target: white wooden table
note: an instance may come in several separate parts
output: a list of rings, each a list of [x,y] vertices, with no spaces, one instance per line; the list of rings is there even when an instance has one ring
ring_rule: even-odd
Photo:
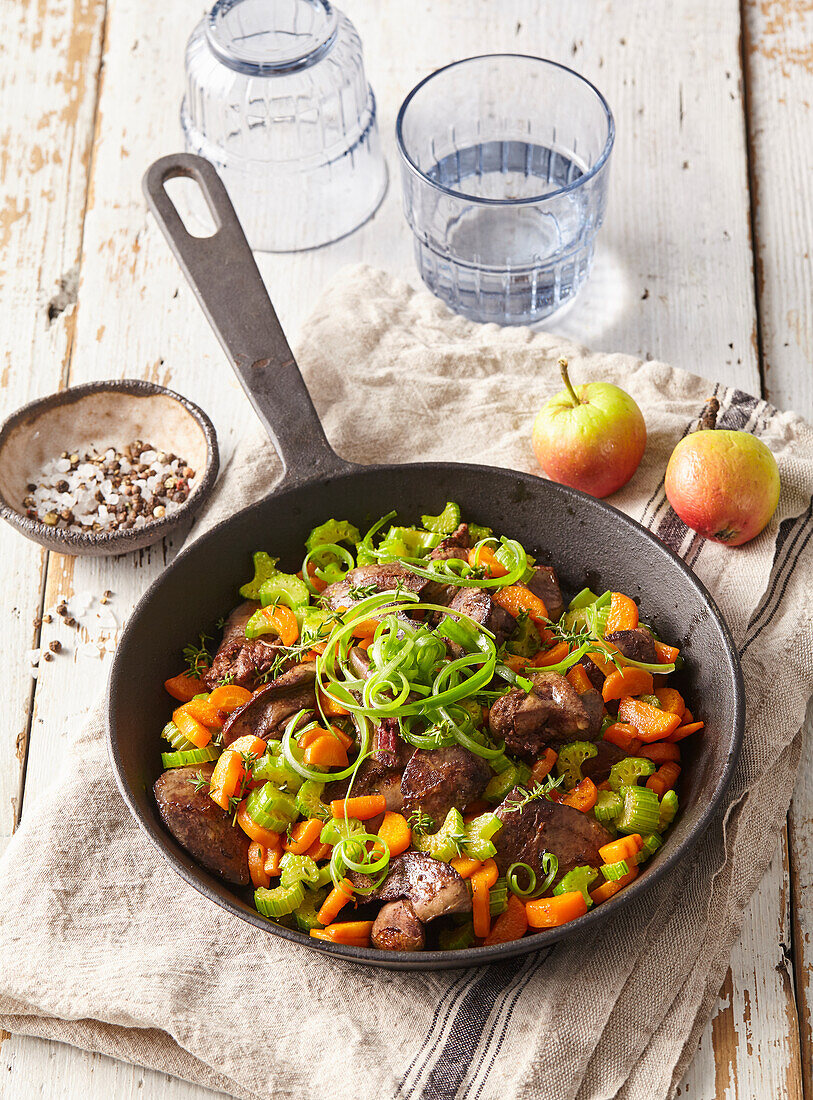
[[[364,229],[331,247],[295,256],[264,256],[260,263],[284,326],[294,335],[326,282],[344,264],[363,260],[417,281],[401,205],[393,132],[397,105],[419,77],[456,58],[487,51],[522,51],[570,63],[600,86],[613,108],[618,125],[609,216],[592,282],[572,312],[555,327],[597,348],[656,357],[759,394],[813,417],[813,282],[809,255],[813,204],[813,8],[808,0],[568,0],[556,4],[535,0],[339,0],[361,32],[391,173],[390,189],[379,213]],[[168,384],[202,404],[215,418],[225,458],[252,414],[142,200],[139,177],[154,157],[178,149],[184,41],[204,6],[197,0],[0,0],[0,416],[59,387],[100,378],[137,376]],[[682,1098],[813,1099],[813,751],[808,747],[786,833],[749,909],[715,1013],[680,1091]],[[45,553],[4,526],[0,533],[2,633],[7,655],[0,753],[0,840],[7,842],[34,791],[59,771],[66,747],[64,732],[102,690],[116,631],[86,628],[78,637],[60,623],[36,628],[35,618],[59,598],[115,592],[111,606],[118,623],[179,546],[170,544],[116,560],[73,559]],[[185,1083],[57,1044],[0,1035],[0,1095],[5,1098],[194,1098],[212,1094]],[[56,638],[67,650],[32,679],[25,653]],[[76,643],[102,642],[104,657],[89,658]]]

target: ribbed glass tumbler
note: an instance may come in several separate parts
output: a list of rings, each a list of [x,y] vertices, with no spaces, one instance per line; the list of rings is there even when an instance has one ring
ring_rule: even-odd
[[[596,235],[605,215],[609,164],[615,126],[607,102],[594,86],[578,74],[558,64],[526,55],[484,55],[460,61],[430,75],[414,88],[403,103],[397,121],[397,139],[401,156],[404,211],[414,235],[416,260],[423,280],[451,309],[473,320],[507,325],[535,323],[571,300],[586,281],[591,267]]]
[[[360,37],[350,20],[327,0],[219,0],[193,31],[186,50],[186,92],[180,116],[188,150],[212,161],[227,188],[252,248],[289,252],[314,247],[345,236],[372,215],[385,193],[387,176],[377,128],[375,99],[365,75]]]

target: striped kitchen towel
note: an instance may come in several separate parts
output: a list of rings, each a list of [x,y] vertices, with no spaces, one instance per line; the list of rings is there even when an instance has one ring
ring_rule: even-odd
[[[305,948],[259,933],[198,895],[165,864],[135,824],[117,792],[107,761],[100,709],[76,731],[72,767],[55,788],[26,810],[22,824],[0,863],[0,1027],[61,1040],[175,1074],[248,1100],[315,1100],[328,1092],[334,1100],[531,1100],[656,1100],[674,1095],[716,1000],[746,905],[771,857],[790,801],[813,674],[813,432],[798,416],[663,364],[586,350],[545,334],[475,325],[449,314],[435,299],[368,267],[340,275],[307,325],[298,356],[330,439],[341,455],[356,461],[472,460],[534,472],[529,425],[543,399],[559,388],[556,360],[567,355],[576,380],[600,379],[619,383],[639,401],[650,437],[640,471],[611,502],[642,521],[686,560],[717,598],[741,650],[748,708],[744,748],[725,804],[690,857],[630,906],[586,935],[499,965],[438,973],[385,972],[328,960]],[[763,535],[738,551],[707,542],[685,527],[667,505],[661,479],[676,440],[694,427],[708,396],[720,400],[719,425],[759,434],[778,458],[783,488],[778,512]],[[263,494],[281,470],[269,443],[249,432],[227,466],[201,526],[207,527]]]

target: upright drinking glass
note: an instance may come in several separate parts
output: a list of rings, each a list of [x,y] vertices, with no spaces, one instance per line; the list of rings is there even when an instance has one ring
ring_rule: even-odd
[[[401,107],[396,126],[402,169],[404,210],[414,235],[416,260],[425,284],[455,311],[477,321],[527,325],[548,316],[575,296],[589,275],[597,232],[604,218],[614,123],[608,104],[595,87],[580,75],[554,62],[523,55],[485,55],[459,61],[428,76],[411,91]]]

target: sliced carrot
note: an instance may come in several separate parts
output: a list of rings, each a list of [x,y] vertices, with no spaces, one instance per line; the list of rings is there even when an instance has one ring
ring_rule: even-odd
[[[173,721],[184,736],[198,748],[204,748],[211,742],[212,732],[185,710],[187,703],[173,711]]]
[[[344,905],[352,899],[354,892],[353,883],[345,877],[338,887],[334,887],[325,900],[317,915],[319,923],[324,926],[330,925]]]
[[[595,783],[588,777],[582,780],[562,799],[562,803],[585,813],[592,809],[596,804],[598,792]]]
[[[323,735],[315,740],[304,750],[304,762],[309,765],[346,767],[348,763],[347,749],[330,733],[323,733]]]
[[[319,726],[314,726],[305,730],[297,739],[298,747],[303,750],[307,748],[321,737],[327,735],[327,730]]]
[[[661,765],[656,773],[648,778],[646,786],[657,794],[660,799],[667,791],[673,789],[678,779],[681,772],[681,768],[679,764],[673,761],[669,761]]]
[[[662,709],[678,714],[682,718],[686,709],[686,704],[680,692],[673,688],[668,687],[656,688],[654,693],[658,699]],[[634,694],[636,693],[630,692],[626,694]]]
[[[280,842],[280,835],[257,824],[248,814],[246,810],[246,800],[242,800],[238,808],[237,815],[237,823],[251,839],[267,848],[275,848]]]
[[[249,701],[253,696],[251,692],[244,688],[236,685],[222,685],[210,693],[208,701],[211,706],[218,710],[231,713]]]
[[[470,549],[468,556],[468,562],[471,567],[483,567],[488,575],[493,578],[501,577],[507,575],[509,571],[504,565],[497,560],[493,551],[487,546],[481,546],[478,550]]]
[[[526,612],[535,624],[545,625],[549,620],[548,610],[543,600],[523,585],[517,584],[504,587],[492,596],[492,599],[507,611],[516,619],[522,611]]]
[[[621,837],[599,848],[599,854],[606,865],[626,860],[631,861],[643,847],[643,840],[640,834],[636,833]]]
[[[257,842],[253,842],[249,845],[248,854],[248,863],[250,876],[252,883],[255,887],[260,887],[269,888],[272,879],[265,869],[265,864],[267,853],[266,848]]]
[[[337,738],[344,748],[348,749],[355,744],[353,737],[352,737],[335,724],[331,724],[328,732],[332,733],[333,736]]]
[[[528,927],[528,921],[525,904],[516,895],[510,894],[506,910],[498,916],[490,932],[483,943],[487,946],[516,941],[524,936]]]
[[[705,723],[701,721],[680,725],[673,733],[668,736],[667,740],[674,743],[679,741],[704,728]]]
[[[518,655],[508,654],[504,658],[504,664],[516,673],[523,673],[529,663],[527,658]]]
[[[449,864],[457,871],[461,878],[466,879],[470,878],[477,871],[481,869],[482,865],[481,861],[471,857],[462,856],[453,858]]]
[[[547,650],[542,650],[533,657],[529,664],[533,667],[539,668],[557,664],[566,658],[569,653],[569,647],[567,642],[561,641]]]
[[[369,942],[370,933],[374,922],[370,920],[366,921],[350,921],[333,923],[324,928],[325,937],[333,942],[347,945],[360,946],[366,946]]]
[[[639,621],[638,607],[631,598],[621,593],[613,592],[605,634],[609,635],[619,631],[631,630],[637,628]]]
[[[357,622],[353,627],[352,633],[354,637],[365,639],[366,638],[372,639],[376,631],[381,624],[379,620],[372,618]]]
[[[671,761],[679,764],[681,757],[680,750],[677,745],[666,741],[654,743],[650,745],[642,746],[637,755],[649,759],[658,765]]]
[[[184,704],[184,711],[207,727],[218,729],[222,728],[224,721],[217,708],[212,706],[207,699],[194,699]]]
[[[667,645],[657,640],[653,639],[656,654],[657,662],[663,664],[672,664],[679,655],[679,648]]]
[[[600,904],[613,896],[636,878],[639,873],[639,868],[636,866],[630,870],[628,874],[617,880],[613,881],[607,881],[603,883],[593,891],[589,895],[594,904]]]
[[[690,724],[694,722],[694,718],[692,713],[687,706],[682,717],[682,725]]]
[[[313,562],[308,562],[308,572],[311,583],[318,593],[323,592],[327,586],[326,582],[319,578],[316,572],[316,568]],[[303,580],[301,571],[299,571],[298,576]]]
[[[382,823],[378,830],[378,835],[387,843],[391,857],[401,854],[411,845],[411,828],[406,818],[402,814],[392,811],[385,813]]]
[[[488,936],[491,928],[490,901],[489,897],[490,889],[487,872],[482,868],[471,876],[470,880],[472,891],[472,903],[473,929],[476,937],[483,938]]]
[[[619,720],[631,724],[636,728],[638,738],[646,743],[663,739],[676,730],[681,722],[680,716],[669,711],[662,710],[640,700],[627,696],[620,700],[618,711]]]
[[[368,638],[358,641],[356,648],[362,649],[366,652],[371,644],[373,640]]]
[[[348,710],[319,686],[318,693],[318,698],[322,713],[327,717],[340,717],[349,714]]]
[[[542,782],[551,772],[558,758],[556,751],[549,747],[546,747],[541,758],[535,763],[531,769],[531,777],[534,783]]]
[[[305,854],[316,861],[320,861],[326,859],[331,855],[332,849],[332,845],[317,840]]]
[[[566,674],[566,678],[574,688],[578,694],[584,694],[589,691],[593,690],[593,686],[583,666],[576,664]]]
[[[227,748],[221,755],[216,762],[210,781],[209,797],[224,810],[229,810],[229,800],[236,794],[245,772],[240,753]]]
[[[634,756],[636,750],[643,744],[639,739],[635,727],[626,723],[618,722],[608,726],[602,738]]]
[[[295,615],[292,609],[283,604],[277,604],[260,609],[257,613],[265,625],[278,635],[283,645],[287,647],[293,645],[299,636],[299,626]]]
[[[240,754],[244,753],[258,758],[264,754],[268,745],[265,740],[249,734],[238,738],[229,746],[227,751],[232,751]]]
[[[281,862],[283,851],[281,838],[278,838],[277,844],[267,847],[265,867],[266,873],[272,877],[276,877],[280,875],[282,869]]]
[[[174,698],[184,703],[191,701],[195,695],[200,694],[202,687],[201,680],[182,673],[168,679],[164,682],[165,690]]]
[[[606,678],[616,671],[616,667],[612,660],[593,650],[589,654],[590,660],[596,665]],[[609,643],[604,642],[603,644],[609,650],[610,648],[615,649],[615,647],[611,647]]]
[[[335,800],[331,801],[331,812],[334,818],[356,818],[360,820],[368,820],[386,812],[386,798],[382,795],[372,795],[368,796],[361,796]]]
[[[318,819],[300,821],[293,825],[290,831],[290,839],[286,838],[283,845],[285,850],[296,855],[305,855],[319,837],[324,823]]]
[[[626,696],[633,696],[653,693],[653,678],[651,673],[630,666],[615,671],[606,678],[602,690],[602,695],[606,703]]]
[[[547,898],[540,898],[526,902],[525,906],[528,925],[534,928],[541,928],[558,927],[587,913],[587,905],[582,891],[573,891]]]

